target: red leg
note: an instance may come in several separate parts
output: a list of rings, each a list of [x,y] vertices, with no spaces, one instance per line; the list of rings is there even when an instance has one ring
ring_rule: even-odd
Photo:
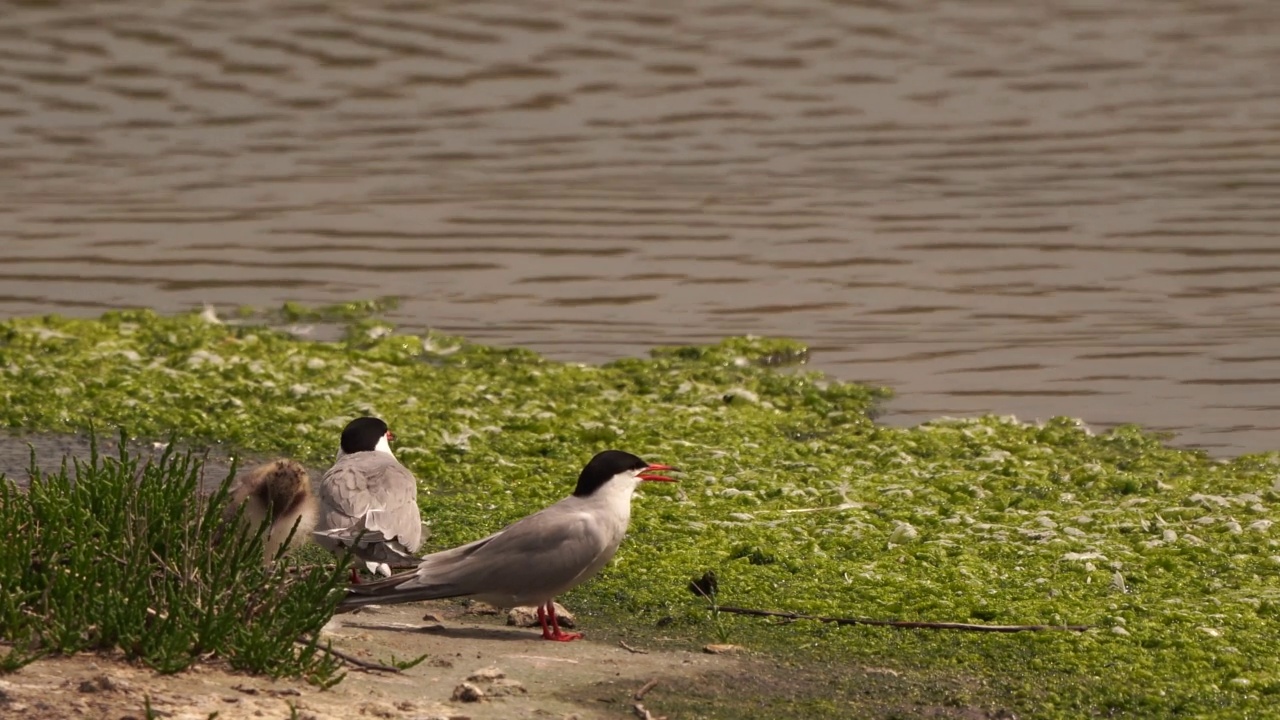
[[[351,584],[360,584],[361,582],[359,578],[358,571],[353,565],[350,570],[350,578]]]
[[[583,637],[583,633],[566,633],[560,630],[557,618],[555,614],[554,600],[547,602],[546,606],[554,632],[553,636],[548,638],[544,631],[544,639],[549,639],[564,642],[572,641]]]
[[[543,605],[539,605],[537,609],[537,615],[543,631],[543,639],[550,640],[554,640],[555,638],[548,626],[546,612]]]

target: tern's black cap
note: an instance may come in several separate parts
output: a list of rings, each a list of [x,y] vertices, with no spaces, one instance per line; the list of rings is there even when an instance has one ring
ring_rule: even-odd
[[[388,433],[388,426],[383,420],[373,417],[361,417],[350,422],[345,428],[341,436],[341,450],[346,454],[374,451],[380,440]]]
[[[581,472],[573,495],[579,497],[588,497],[615,476],[621,473],[634,470],[638,471],[647,468],[649,464],[637,456],[619,450],[609,450],[598,453],[590,460]]]

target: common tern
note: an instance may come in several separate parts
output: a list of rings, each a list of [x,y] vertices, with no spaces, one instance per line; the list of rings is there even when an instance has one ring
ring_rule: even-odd
[[[409,565],[421,562],[415,554],[422,544],[422,522],[417,500],[418,484],[412,473],[393,456],[388,440],[395,438],[384,421],[371,416],[352,420],[343,431],[335,464],[325,473],[320,484],[320,511],[319,526],[313,534],[316,543],[335,554],[348,547],[371,573],[391,576],[390,564]],[[358,576],[353,568],[352,581],[358,583]]]
[[[304,467],[293,460],[279,459],[259,466],[238,476],[230,491],[230,501],[222,517],[228,522],[234,521],[240,507],[245,507],[239,519],[244,529],[255,530],[264,522],[269,522],[264,541],[264,562],[269,562],[276,558],[286,540],[290,549],[305,542],[318,522],[319,506],[312,492],[310,477]]]
[[[394,575],[386,579],[350,587],[339,609],[349,609],[364,605],[405,602],[467,596],[498,607],[535,605],[545,640],[572,641],[582,634],[562,632],[554,611],[554,598],[591,578],[612,559],[628,528],[632,494],[641,481],[675,482],[655,471],[676,470],[668,465],[651,464],[634,455],[611,449],[594,456],[581,471],[573,494],[482,539],[455,548],[427,555],[416,570]]]

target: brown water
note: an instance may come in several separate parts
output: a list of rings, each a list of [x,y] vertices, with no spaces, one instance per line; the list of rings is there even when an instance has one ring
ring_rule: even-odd
[[[908,424],[941,414],[1010,413],[1029,419],[1067,413],[1103,427],[1128,420],[1179,432],[1179,441],[1226,454],[1280,447],[1280,6],[1275,0],[1083,2],[872,0],[863,3],[605,2],[6,2],[0,11],[0,316],[50,312],[89,314],[128,304],[167,309],[403,295],[397,320],[590,362],[639,353],[652,344],[708,341],[730,333],[786,334],[813,342],[815,365],[839,377],[888,383],[899,392],[886,419]]]

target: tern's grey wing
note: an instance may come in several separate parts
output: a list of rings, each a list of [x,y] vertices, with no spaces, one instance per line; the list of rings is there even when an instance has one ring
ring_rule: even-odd
[[[385,538],[397,540],[410,553],[418,551],[422,543],[421,515],[417,503],[417,483],[411,472],[391,456],[381,452],[365,452],[344,456],[326,473],[320,486],[321,515],[319,529],[323,531],[350,528],[363,518],[369,530],[381,533]],[[322,545],[330,545],[317,536]]]
[[[411,552],[398,539],[382,530],[380,520],[387,511],[370,510],[348,527],[317,531],[312,534],[319,543],[325,546],[336,543],[341,546],[354,548],[357,556],[364,560],[401,566],[419,564],[424,560]]]
[[[439,597],[474,595],[518,598],[534,595],[552,596],[570,588],[589,577],[611,558],[617,548],[620,538],[600,527],[599,522],[586,512],[553,506],[520,521],[487,538],[460,547],[427,556],[419,567],[415,579],[400,586],[405,590],[415,588]]]

